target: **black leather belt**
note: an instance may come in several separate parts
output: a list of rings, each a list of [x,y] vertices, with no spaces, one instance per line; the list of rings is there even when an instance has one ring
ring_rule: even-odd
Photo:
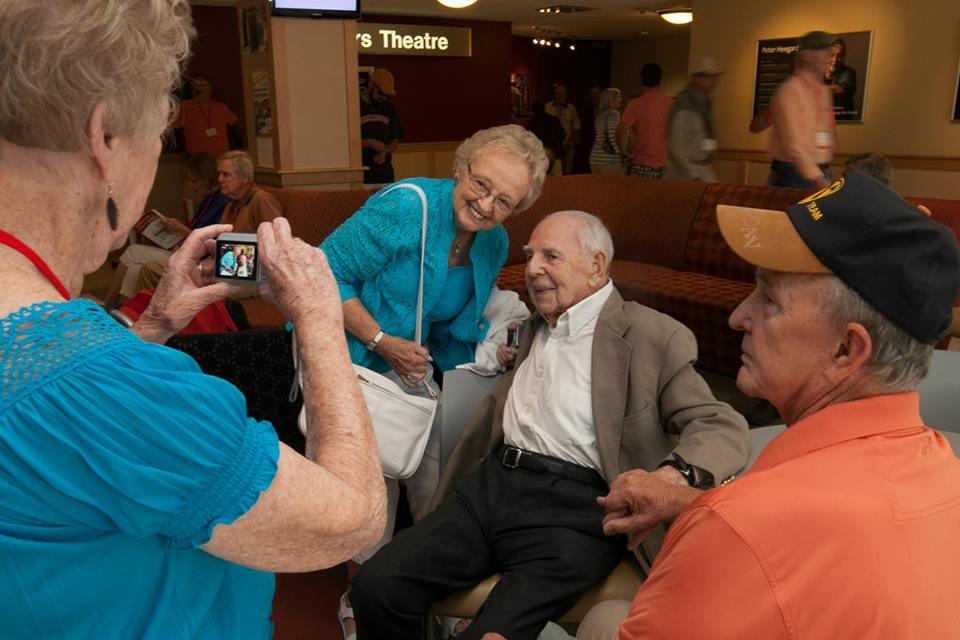
[[[553,473],[568,479],[605,491],[609,490],[607,483],[597,471],[556,458],[532,452],[504,444],[498,452],[497,456],[502,465],[509,469],[521,469],[537,473]]]

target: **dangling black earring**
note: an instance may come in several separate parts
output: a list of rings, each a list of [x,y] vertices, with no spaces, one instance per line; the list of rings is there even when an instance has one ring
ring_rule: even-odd
[[[118,227],[118,208],[113,198],[113,194],[112,183],[108,187],[108,198],[106,204],[106,210],[109,226],[114,232]]]

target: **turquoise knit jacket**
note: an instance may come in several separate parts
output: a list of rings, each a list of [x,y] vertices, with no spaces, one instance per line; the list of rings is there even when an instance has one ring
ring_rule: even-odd
[[[395,189],[388,193],[378,192],[365,205],[332,233],[321,245],[338,283],[342,301],[357,297],[385,333],[412,341],[415,334],[415,317],[419,272],[422,208],[420,198],[412,189]],[[476,343],[483,340],[489,327],[482,315],[498,273],[506,260],[508,243],[506,231],[499,226],[477,234],[470,252],[474,276],[474,292],[461,312],[450,321],[429,323],[424,320],[424,341],[434,360],[434,365],[442,371],[473,360]],[[403,181],[423,188],[428,204],[428,215],[424,269],[423,314],[425,318],[443,292],[449,251],[455,235],[453,200],[454,180],[417,178]],[[352,362],[380,372],[388,371],[389,366],[379,355],[366,349],[365,344],[348,332],[346,336]]]

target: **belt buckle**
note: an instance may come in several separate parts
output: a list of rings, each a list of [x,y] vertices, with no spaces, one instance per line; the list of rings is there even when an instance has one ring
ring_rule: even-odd
[[[505,448],[501,461],[503,466],[509,469],[517,469],[523,451],[517,448]],[[511,456],[513,460],[510,460]]]

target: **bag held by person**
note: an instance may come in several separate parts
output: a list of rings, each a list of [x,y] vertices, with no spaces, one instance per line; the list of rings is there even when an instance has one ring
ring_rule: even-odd
[[[372,422],[381,456],[383,474],[389,478],[404,479],[413,475],[419,467],[425,451],[439,403],[439,396],[426,379],[420,382],[427,390],[429,397],[412,396],[408,394],[396,383],[388,377],[359,365],[353,365]],[[423,212],[422,221],[420,274],[416,314],[415,342],[421,344],[424,265],[427,218],[427,203],[425,193],[416,185],[404,183],[385,190],[383,194],[398,188],[408,188],[417,192],[421,200]],[[298,387],[303,386],[296,339],[294,335],[293,351],[297,375],[291,394],[291,401],[295,400]],[[307,430],[306,403],[298,418],[298,426],[305,436]]]

